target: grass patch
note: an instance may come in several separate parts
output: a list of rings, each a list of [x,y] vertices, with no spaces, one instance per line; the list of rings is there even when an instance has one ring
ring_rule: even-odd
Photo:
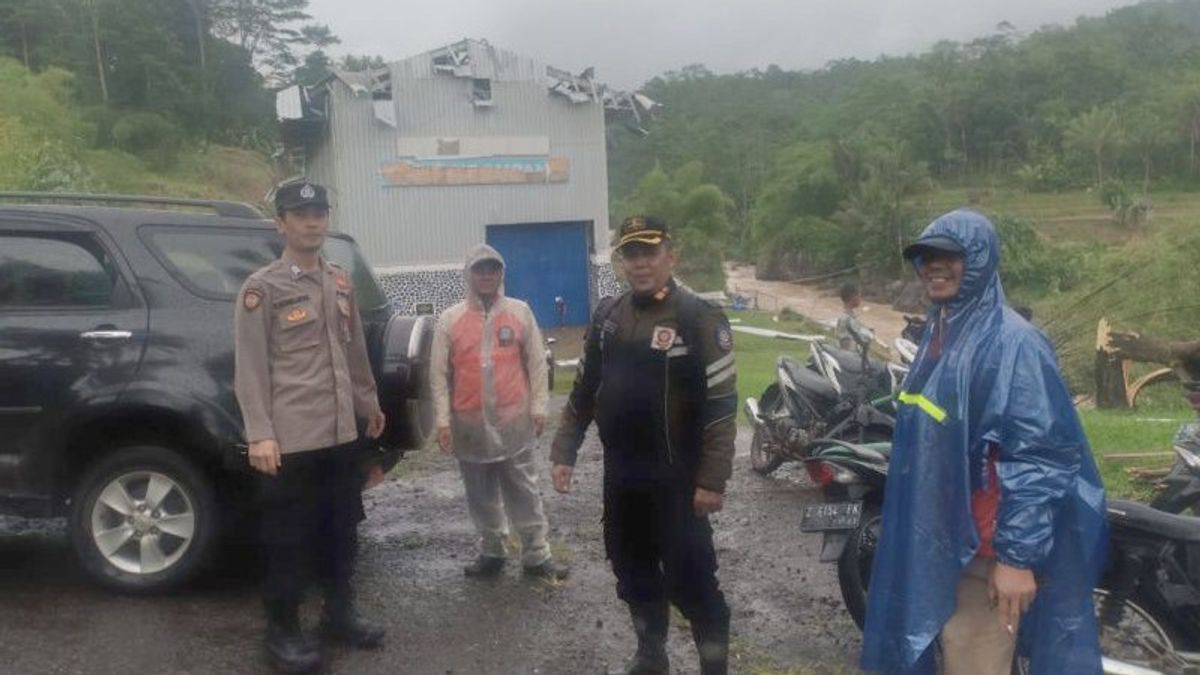
[[[787,667],[780,666],[766,651],[743,639],[735,637],[731,639],[729,657],[730,671],[742,675],[847,675],[852,672],[844,668],[825,665],[806,665]]]
[[[1078,189],[1052,193],[1030,193],[1016,187],[947,187],[922,196],[917,203],[930,218],[974,202],[982,209],[1031,219],[1038,223],[1040,232],[1055,241],[1122,243],[1138,235],[1138,229],[1123,227],[1115,221],[1113,214],[1092,190]],[[1151,191],[1149,198],[1153,206],[1152,220],[1157,225],[1188,224],[1200,223],[1200,192]]]
[[[553,395],[569,395],[573,386],[576,373],[576,368],[555,367],[555,375],[554,386],[550,393]]]
[[[776,363],[779,356],[786,355],[802,363],[806,362],[810,354],[809,343],[750,335],[734,331],[734,346],[737,369],[738,413],[740,422],[746,422],[742,403],[749,396],[759,398],[766,387],[776,380]],[[739,320],[734,326],[747,326],[770,329],[788,333],[830,335],[830,331],[822,325],[794,315],[785,316],[776,321],[770,312],[746,310],[728,313],[729,318]]]
[[[175,166],[165,171],[151,169],[137,156],[118,150],[89,150],[84,153],[83,163],[98,179],[100,191],[114,193],[171,196],[189,198],[226,199],[246,202],[264,207],[262,200],[274,182],[274,171],[268,159],[259,153],[225,146],[210,145],[204,148],[196,147],[184,151]]]
[[[1093,451],[1109,497],[1147,501],[1152,498],[1154,490],[1150,481],[1132,479],[1125,469],[1136,467],[1168,467],[1173,460],[1167,457],[1119,461],[1106,459],[1106,455],[1114,453],[1165,452],[1170,450],[1171,441],[1180,426],[1195,417],[1176,408],[1152,409],[1133,411],[1114,411],[1084,410],[1079,413]]]

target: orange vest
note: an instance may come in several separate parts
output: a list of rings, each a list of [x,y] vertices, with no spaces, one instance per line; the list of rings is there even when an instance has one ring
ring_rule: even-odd
[[[451,360],[453,367],[452,393],[452,409],[466,419],[478,418],[482,415],[485,394],[495,396],[494,404],[500,424],[526,412],[529,395],[529,384],[525,371],[523,346],[528,338],[521,318],[501,307],[486,322],[484,312],[469,308],[450,327],[450,336],[452,345]],[[490,366],[492,380],[490,391],[485,391],[484,370],[486,365]]]

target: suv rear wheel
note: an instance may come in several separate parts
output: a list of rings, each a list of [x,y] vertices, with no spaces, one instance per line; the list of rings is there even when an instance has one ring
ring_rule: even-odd
[[[138,445],[119,448],[90,467],[77,486],[69,519],[70,539],[84,569],[99,582],[113,589],[130,592],[154,592],[174,587],[192,577],[208,558],[217,542],[216,502],[212,485],[207,476],[189,461],[167,447],[155,445]]]

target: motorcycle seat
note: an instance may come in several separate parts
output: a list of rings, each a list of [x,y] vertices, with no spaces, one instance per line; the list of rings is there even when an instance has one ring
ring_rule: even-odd
[[[1107,505],[1108,519],[1113,525],[1130,528],[1161,535],[1177,541],[1189,543],[1200,543],[1200,518],[1167,513],[1152,508],[1146,504],[1124,500],[1108,500]]]
[[[785,357],[781,357],[780,362],[785,371],[795,384],[801,389],[820,398],[835,402],[839,396],[835,387],[827,380],[819,374],[803,366],[795,360]]]
[[[844,389],[853,387],[856,380],[864,375],[861,354],[839,349],[825,345],[825,351],[837,361],[841,369],[839,379]],[[865,375],[872,397],[889,393],[891,389],[891,381],[885,362],[869,358]]]
[[[837,360],[843,372],[851,374],[858,374],[863,372],[863,366],[861,354],[849,351],[843,350],[827,345],[825,350]],[[874,376],[885,371],[886,365],[879,360],[868,358],[868,372]]]

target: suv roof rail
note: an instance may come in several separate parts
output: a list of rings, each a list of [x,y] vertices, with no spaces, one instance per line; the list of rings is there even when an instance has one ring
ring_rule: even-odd
[[[29,202],[62,202],[104,204],[136,204],[192,207],[209,209],[222,217],[250,219],[261,219],[266,218],[259,209],[249,204],[230,201],[179,198],[152,196],[104,194],[29,192],[14,192],[0,191],[0,201],[17,200]]]

